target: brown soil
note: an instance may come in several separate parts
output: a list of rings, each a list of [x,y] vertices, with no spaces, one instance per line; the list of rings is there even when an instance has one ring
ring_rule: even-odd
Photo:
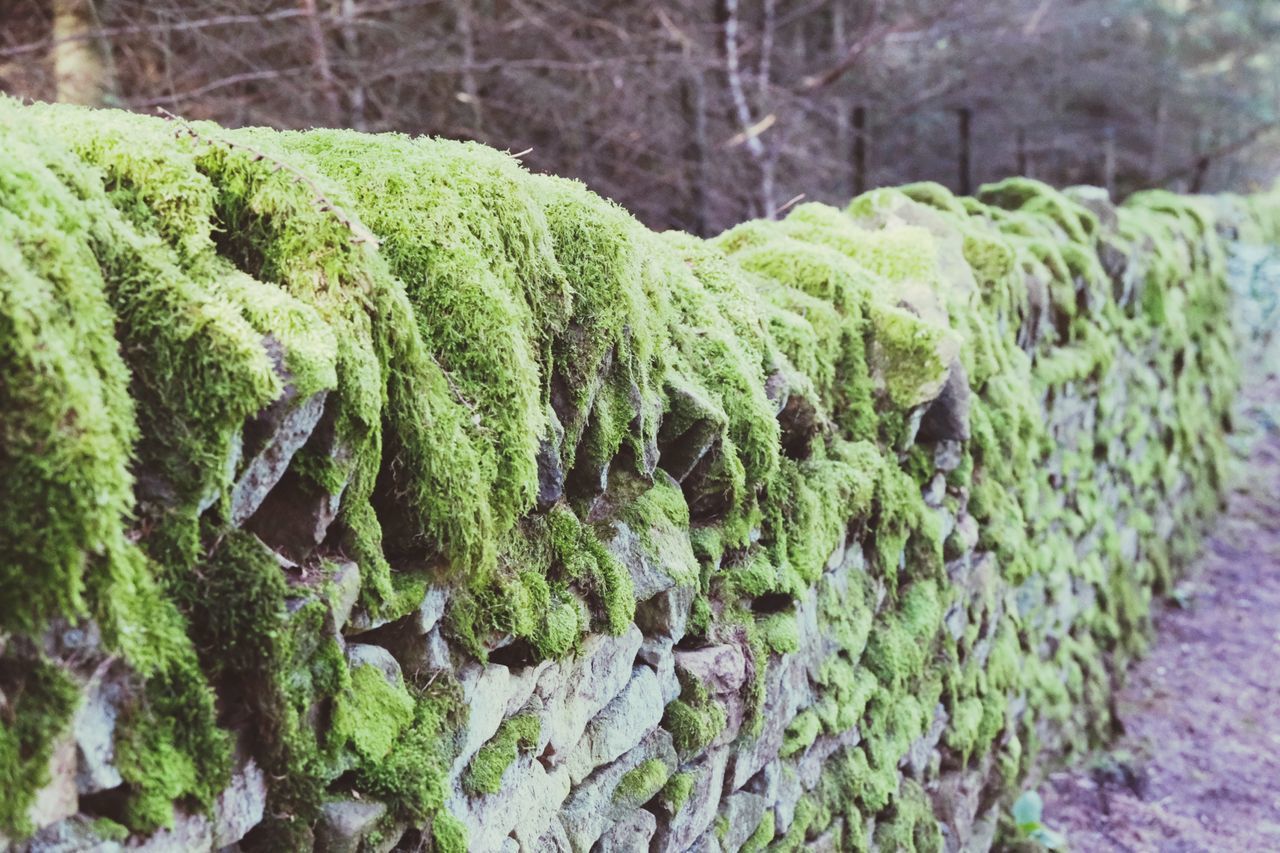
[[[1149,654],[1133,668],[1116,704],[1123,733],[1110,748],[1065,771],[1050,775],[1042,787],[1044,823],[1066,834],[1072,851],[1158,851],[1162,853],[1280,851],[1280,500],[1280,432],[1269,424],[1255,442],[1228,508],[1205,547],[1204,555],[1176,596],[1184,606],[1166,606],[1156,617],[1157,635]]]

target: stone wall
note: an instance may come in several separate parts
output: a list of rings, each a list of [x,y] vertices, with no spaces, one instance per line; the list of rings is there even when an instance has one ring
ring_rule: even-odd
[[[1018,840],[1003,816],[1036,767],[1108,736],[1110,691],[1147,638],[1150,600],[1168,592],[1220,505],[1237,368],[1226,246],[1276,242],[1279,217],[1272,197],[1204,199],[1145,192],[1116,206],[1101,191],[1008,180],[961,199],[932,184],[869,192],[843,210],[801,204],[780,221],[749,222],[710,241],[652,232],[576,183],[526,173],[513,158],[474,145],[334,131],[283,134],[0,101],[0,586],[0,850],[150,849],[536,851],[959,850]]]

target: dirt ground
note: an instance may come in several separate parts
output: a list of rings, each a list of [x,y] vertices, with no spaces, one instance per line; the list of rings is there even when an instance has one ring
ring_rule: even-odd
[[[1051,774],[1040,790],[1044,800],[1044,824],[1065,833],[1071,851],[1125,851],[1257,853],[1280,850],[1280,431],[1262,416],[1264,422],[1216,532],[1177,596],[1184,606],[1166,606],[1156,617],[1158,632],[1148,655],[1131,670],[1130,679],[1116,702],[1124,732],[1117,742],[1065,771]]]

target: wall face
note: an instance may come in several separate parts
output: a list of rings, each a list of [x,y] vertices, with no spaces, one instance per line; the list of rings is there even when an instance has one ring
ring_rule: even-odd
[[[327,131],[285,135],[2,102],[0,115],[0,482],[0,832],[15,849],[492,850],[984,849],[1038,756],[1062,754],[1107,735],[1111,685],[1146,638],[1150,597],[1168,588],[1219,505],[1236,373],[1223,233],[1270,242],[1268,199],[1188,199],[1152,192],[1115,207],[1091,188],[1060,192],[1013,179],[961,200],[930,184],[867,193],[845,210],[805,204],[777,222],[749,222],[710,241],[649,231],[575,183],[524,173],[513,159],[473,145]]]

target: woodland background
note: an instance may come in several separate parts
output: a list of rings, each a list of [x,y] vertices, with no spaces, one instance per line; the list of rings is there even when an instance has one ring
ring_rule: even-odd
[[[1280,167],[1280,1],[1242,0],[522,0],[0,0],[0,90],[18,97],[109,105],[216,120],[228,125],[336,126],[473,139],[519,154],[530,168],[576,177],[635,212],[647,225],[710,234],[749,217],[771,215],[798,199],[840,202],[864,188],[929,179],[961,191],[1014,172],[1061,184],[1084,182],[1106,185],[1118,194],[1153,185],[1192,190],[1248,189],[1273,182]]]

